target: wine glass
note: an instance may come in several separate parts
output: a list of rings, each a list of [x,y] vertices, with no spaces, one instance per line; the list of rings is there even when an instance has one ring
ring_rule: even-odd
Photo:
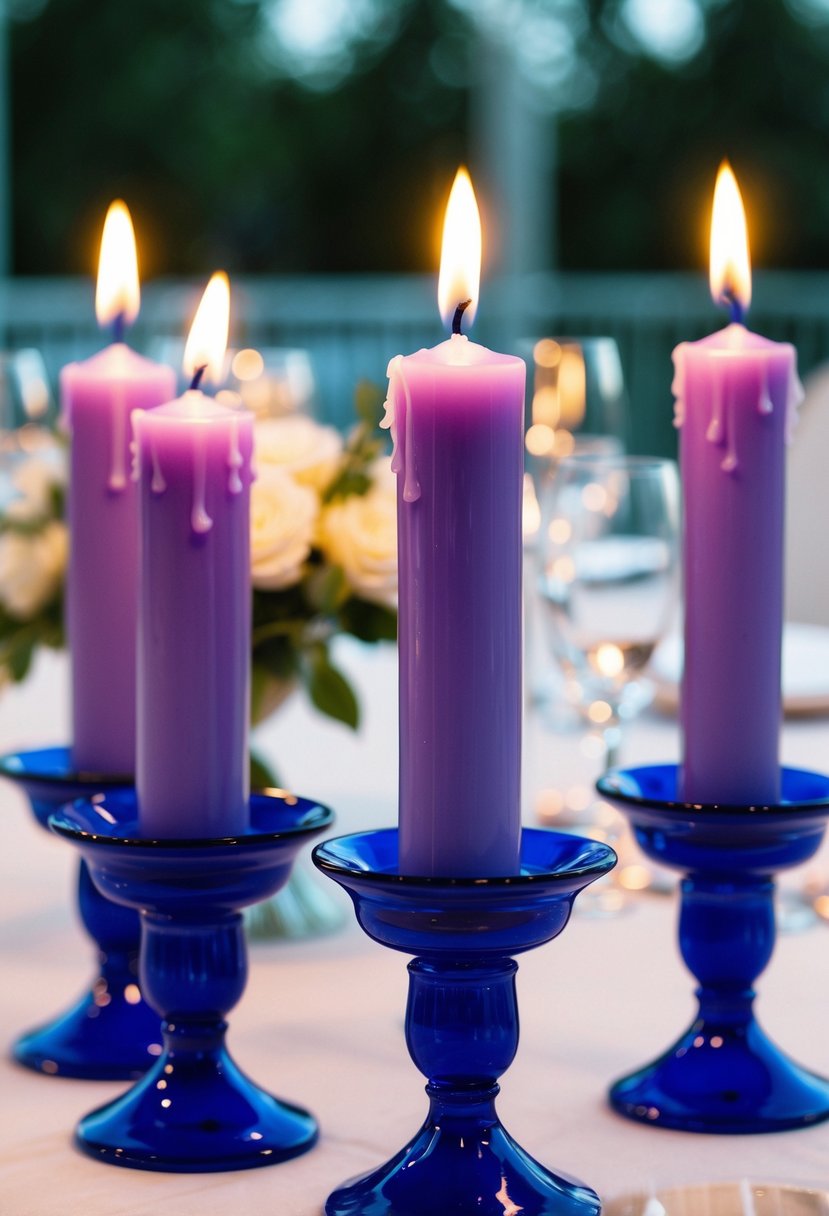
[[[526,403],[524,549],[527,575],[534,569],[540,519],[538,504],[560,460],[572,455],[621,455],[624,451],[627,405],[621,361],[615,339],[608,337],[546,337],[521,339],[517,348],[528,364]],[[525,692],[529,706],[543,706],[547,714],[568,713],[560,698],[561,676],[543,657],[544,649],[537,591],[533,577],[525,578]]]
[[[544,496],[539,544],[539,592],[549,646],[564,674],[567,699],[578,706],[589,726],[600,728],[605,744],[606,768],[616,764],[622,722],[638,713],[650,701],[653,689],[644,673],[654,650],[671,625],[677,599],[679,484],[675,462],[652,457],[579,455],[561,460]]]
[[[526,410],[526,447],[529,470],[538,482],[562,459],[579,452],[600,454],[607,451],[608,440],[615,449],[623,451],[627,420],[627,401],[619,351],[615,339],[606,336],[586,337],[547,337],[520,340],[519,351],[528,363]]]
[[[580,455],[561,460],[542,497],[538,550],[538,591],[547,642],[564,678],[564,696],[588,729],[578,749],[582,760],[600,761],[605,769],[616,765],[623,722],[638,713],[650,700],[654,691],[645,671],[656,646],[672,625],[678,597],[678,549],[679,479],[675,463],[665,459],[618,455]],[[609,804],[592,796],[590,787],[576,783],[563,791],[547,788],[538,793],[537,811],[542,821],[613,843],[621,859],[612,877],[581,910],[596,915],[613,915],[628,905],[628,894],[656,886],[657,875],[638,858],[623,820]]]

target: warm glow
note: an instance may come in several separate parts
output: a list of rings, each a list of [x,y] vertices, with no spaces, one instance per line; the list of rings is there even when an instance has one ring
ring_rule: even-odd
[[[532,456],[543,457],[552,455],[555,447],[555,432],[553,428],[544,423],[535,423],[526,431],[525,442],[526,449]]]
[[[260,377],[264,370],[264,360],[262,355],[259,351],[252,348],[246,348],[236,352],[232,360],[231,369],[234,376],[241,381],[252,381]]]
[[[140,303],[140,293],[135,238],[130,214],[124,202],[117,200],[110,205],[104,224],[100,250],[95,304],[97,321],[101,325],[111,324],[120,316],[126,324],[132,323],[138,315]]]
[[[584,356],[580,347],[572,347],[564,346],[561,351],[557,382],[559,401],[559,425],[570,432],[578,430],[583,425],[586,409],[586,369]]]
[[[625,663],[625,656],[620,647],[612,643],[603,643],[597,649],[595,656],[595,664],[599,673],[603,676],[610,678],[616,677],[624,671]]]
[[[747,310],[751,300],[751,270],[745,214],[738,184],[728,162],[723,162],[719,171],[715,188],[712,215],[710,249],[710,286],[712,297],[717,304],[731,304],[736,302],[742,311]]]
[[[532,477],[529,473],[525,473],[523,480],[522,519],[522,535],[525,542],[535,537],[539,530],[541,521],[541,512]]]
[[[183,366],[185,373],[192,377],[203,367],[205,377],[218,384],[221,380],[229,327],[229,312],[230,298],[228,277],[225,272],[216,272],[209,282],[202,297],[191,327],[184,353]]]
[[[534,361],[537,366],[547,369],[556,368],[561,358],[561,345],[553,338],[542,338],[535,343],[533,351]]]
[[[447,327],[451,324],[457,305],[468,299],[472,300],[463,315],[463,327],[466,331],[472,325],[477,308],[479,293],[482,240],[480,218],[471,180],[466,170],[460,167],[456,175],[448,201],[444,223],[438,290],[438,300],[441,316]]]

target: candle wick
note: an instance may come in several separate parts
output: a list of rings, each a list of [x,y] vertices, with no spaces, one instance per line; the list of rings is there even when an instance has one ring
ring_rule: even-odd
[[[125,312],[121,311],[114,316],[112,323],[112,329],[113,341],[116,343],[123,343],[126,324]]]
[[[723,293],[723,300],[729,306],[730,319],[732,323],[743,324],[745,316],[745,310],[741,302],[729,287]]]
[[[472,302],[471,298],[463,301],[458,304],[455,311],[452,323],[452,333],[456,335],[461,335],[461,320],[464,312]]]
[[[189,387],[189,391],[198,390],[203,376],[207,368],[207,364],[204,364],[196,368]]]

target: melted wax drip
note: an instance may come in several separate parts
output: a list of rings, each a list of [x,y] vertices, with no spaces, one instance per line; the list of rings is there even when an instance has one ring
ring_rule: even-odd
[[[726,453],[720,466],[725,472],[732,473],[737,470],[739,463],[736,437],[737,421],[733,395],[726,392],[727,386],[721,378],[716,379],[712,391],[712,412],[705,438],[711,443],[719,446],[726,445]],[[674,376],[671,387],[674,398],[674,426],[681,429],[686,419],[683,342],[674,353]],[[785,440],[787,444],[792,442],[798,418],[798,409],[804,398],[804,389],[796,371],[789,378],[786,401]],[[763,368],[760,373],[756,411],[762,416],[770,416],[774,411],[774,403],[771,396],[767,368]]]
[[[152,468],[151,491],[156,494],[162,494],[166,489],[166,483],[160,465],[157,452],[153,445],[152,452]]]
[[[212,527],[213,522],[206,509],[206,452],[203,438],[198,436],[194,452],[193,487],[193,501],[191,513],[191,529],[198,534],[206,534]]]
[[[674,406],[673,427],[681,428],[685,420],[684,356],[683,351],[685,345],[683,342],[674,353],[674,376],[671,386],[671,391],[674,397]]]
[[[230,470],[228,485],[229,492],[235,495],[241,493],[243,486],[240,474],[240,470],[243,464],[243,459],[239,445],[239,429],[237,420],[233,419],[231,425],[230,452],[228,459],[228,466]]]
[[[388,397],[385,403],[386,414],[380,426],[390,430],[393,441],[393,449],[391,465],[392,471],[397,474],[403,473],[403,499],[407,502],[414,502],[420,498],[421,492],[414,465],[412,434],[413,427],[410,392],[403,371],[403,363],[402,356],[397,355],[388,364],[387,374],[390,380]],[[403,433],[400,432],[398,412],[402,403],[404,408],[404,422]],[[398,386],[402,388],[403,402],[401,403],[397,396]]]
[[[125,386],[122,381],[118,381],[113,397],[111,466],[107,484],[108,489],[115,493],[122,493],[127,484],[126,460],[127,456],[127,408]]]

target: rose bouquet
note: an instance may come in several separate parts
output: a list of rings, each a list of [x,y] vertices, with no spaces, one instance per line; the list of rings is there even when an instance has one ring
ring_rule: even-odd
[[[67,528],[62,520],[66,471],[64,444],[49,430],[29,424],[20,430],[13,445],[0,453],[5,472],[0,484],[0,683],[25,679],[37,646],[61,647],[64,642],[63,617],[63,589],[68,550]]]
[[[296,685],[303,685],[316,709],[356,728],[360,709],[352,687],[331,661],[330,642],[340,632],[371,642],[395,638],[397,580],[395,490],[378,425],[383,395],[372,385],[360,384],[356,393],[357,423],[347,437],[302,415],[260,419],[255,423],[255,458],[257,473],[251,496],[251,569],[253,588],[252,674],[252,720],[261,721]],[[64,643],[62,608],[68,543],[63,517],[65,453],[61,440],[41,428],[26,428],[14,453],[9,458],[0,501],[0,679],[24,679],[37,646],[61,647]],[[271,775],[263,770],[255,775],[262,781]]]

